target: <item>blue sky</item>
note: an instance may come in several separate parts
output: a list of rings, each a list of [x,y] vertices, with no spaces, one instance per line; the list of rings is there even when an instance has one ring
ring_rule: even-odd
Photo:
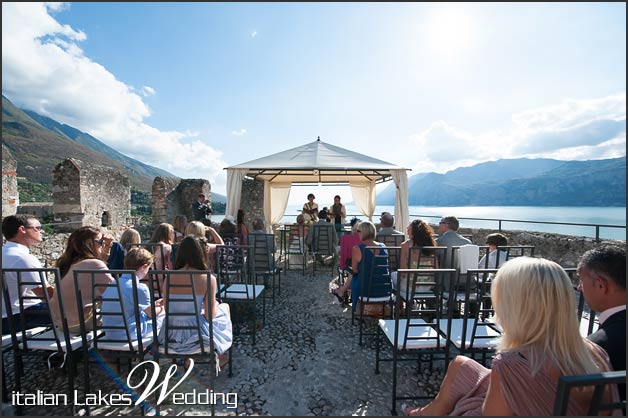
[[[568,160],[625,156],[626,96],[626,3],[469,3],[112,3],[2,3],[2,48],[3,94],[20,107],[31,109],[88,132],[129,156],[187,178],[208,178],[214,191],[224,194],[226,174],[223,168],[311,142],[318,136],[324,141],[412,169],[409,175],[427,171],[441,172],[498,158],[547,157]],[[306,190],[291,193],[290,203],[303,202]],[[325,187],[319,202],[325,204],[336,191]]]

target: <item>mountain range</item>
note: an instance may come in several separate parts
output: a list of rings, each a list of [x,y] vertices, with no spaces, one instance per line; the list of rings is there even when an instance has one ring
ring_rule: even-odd
[[[72,157],[86,162],[105,166],[123,171],[129,178],[132,186],[142,191],[150,193],[155,176],[170,177],[178,177],[165,170],[151,166],[129,157],[121,153],[94,137],[71,126],[59,122],[30,110],[19,109],[7,98],[2,95],[2,144],[6,146],[17,163],[18,176],[24,177],[34,183],[51,184],[53,169],[60,162],[67,158]],[[218,202],[226,202],[225,196],[212,192],[212,200]]]
[[[471,167],[461,167],[443,174],[433,173],[422,173],[409,177],[408,182],[409,205],[436,206],[626,206],[626,156],[618,158],[599,160],[573,161],[564,161],[549,159],[505,159],[478,164]],[[377,195],[377,205],[394,205],[395,189],[392,183]]]

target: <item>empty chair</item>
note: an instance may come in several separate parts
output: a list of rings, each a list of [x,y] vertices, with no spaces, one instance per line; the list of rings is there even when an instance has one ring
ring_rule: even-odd
[[[247,271],[247,259],[251,254],[252,250],[252,246],[225,246],[217,246],[216,256],[217,260],[216,264],[217,268],[216,272],[217,276],[218,286],[220,290],[218,294],[219,300],[233,304],[239,304],[243,308],[251,307],[250,327],[253,345],[256,343],[257,321],[258,310],[257,307],[257,301],[261,299],[262,303],[262,324],[265,324],[265,300],[263,293],[265,289],[264,285],[258,285],[254,283],[253,278]],[[238,310],[235,305],[232,311],[232,316],[235,322],[239,322],[237,316]]]
[[[450,319],[451,331],[448,335],[451,343],[458,350],[460,355],[464,355],[474,358],[476,354],[481,354],[481,363],[485,363],[491,354],[495,352],[502,332],[500,327],[495,322],[495,316],[491,300],[491,282],[498,269],[471,269],[467,271],[464,297],[462,301],[463,309],[461,318]],[[441,319],[441,327],[446,326],[447,320]]]
[[[288,234],[287,240],[285,244],[285,256],[284,260],[287,271],[293,267],[300,267],[303,275],[305,275],[306,263],[306,255],[307,253],[305,243],[305,225],[301,224],[287,225],[288,230],[282,232]]]
[[[322,263],[327,257],[332,257],[331,268],[331,274],[333,277],[337,255],[337,251],[336,247],[338,240],[333,224],[327,223],[317,223],[311,225],[308,237],[308,243],[311,239],[311,253],[313,258],[312,269],[313,274],[316,274],[317,261]]]
[[[396,409],[397,401],[401,399],[419,399],[427,397],[413,396],[398,396],[397,389],[398,362],[409,358],[415,360],[420,367],[422,356],[428,355],[430,366],[437,359],[443,359],[447,365],[449,358],[449,345],[446,337],[450,332],[448,320],[451,316],[451,305],[446,302],[449,298],[444,298],[445,289],[452,286],[446,286],[446,282],[452,282],[456,273],[455,269],[402,269],[398,271],[409,278],[409,285],[410,291],[406,300],[407,308],[403,309],[401,296],[398,289],[396,295],[395,310],[398,314],[392,319],[382,319],[378,321],[376,351],[376,375],[380,372],[380,361],[392,362],[392,401],[391,414],[396,416]],[[391,358],[382,358],[380,354],[380,341],[383,337],[384,342],[391,350]],[[428,304],[425,300],[425,293],[421,288],[425,286],[429,287],[433,296]]]
[[[281,269],[277,264],[275,257],[274,234],[263,234],[258,232],[254,232],[248,235],[248,243],[251,248],[249,253],[247,262],[248,266],[248,273],[254,277],[255,284],[257,284],[257,278],[262,277],[264,289],[271,289],[271,295],[274,305],[275,297],[275,289],[281,295]],[[276,278],[278,282],[276,286],[275,282]]]

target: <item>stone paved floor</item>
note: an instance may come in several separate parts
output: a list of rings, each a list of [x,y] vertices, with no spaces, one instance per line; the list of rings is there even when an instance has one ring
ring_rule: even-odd
[[[223,371],[216,380],[215,393],[238,393],[238,411],[217,404],[216,415],[307,415],[312,416],[391,415],[391,363],[382,363],[380,375],[374,374],[375,360],[374,337],[366,337],[364,346],[358,345],[358,325],[352,325],[350,308],[339,305],[335,297],[329,294],[329,289],[337,285],[327,270],[304,278],[299,272],[291,271],[282,276],[282,295],[278,296],[274,306],[267,303],[266,325],[257,335],[257,343],[254,347],[248,335],[235,336],[233,359],[233,378]],[[399,392],[433,396],[443,377],[443,361],[435,363],[432,373],[425,366],[419,374],[414,363],[400,363]],[[52,394],[64,387],[65,378],[63,372],[55,370],[47,371],[44,362],[27,363],[25,381],[22,391],[34,393],[38,389]],[[105,393],[123,393],[107,372],[117,374],[110,369],[91,364],[91,393],[101,389]],[[199,405],[172,405],[164,402],[161,407],[161,415],[209,415],[209,407]],[[193,373],[176,391],[190,393],[193,389],[204,393],[208,385],[208,374],[195,367]],[[101,406],[91,412],[100,415],[139,415],[139,408]],[[29,415],[68,415],[67,408],[41,407],[26,407],[25,413]],[[9,392],[13,381],[12,356],[4,354]],[[401,402],[397,402],[398,413],[401,413]],[[80,409],[75,414],[80,415],[86,412]],[[83,385],[81,377],[77,385]]]

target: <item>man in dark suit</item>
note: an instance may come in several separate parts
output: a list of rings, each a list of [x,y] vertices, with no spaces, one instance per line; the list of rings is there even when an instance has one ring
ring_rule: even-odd
[[[206,201],[206,197],[203,193],[198,195],[198,200],[192,204],[192,208],[194,219],[198,221],[202,221],[203,219],[207,219],[211,216],[212,212],[208,202]]]
[[[608,354],[614,370],[626,370],[626,251],[625,247],[607,245],[585,252],[578,263],[578,273],[580,280],[579,287],[587,303],[591,309],[599,313],[599,329],[587,338],[601,346]],[[620,385],[619,391],[622,399],[625,399],[625,385]]]

